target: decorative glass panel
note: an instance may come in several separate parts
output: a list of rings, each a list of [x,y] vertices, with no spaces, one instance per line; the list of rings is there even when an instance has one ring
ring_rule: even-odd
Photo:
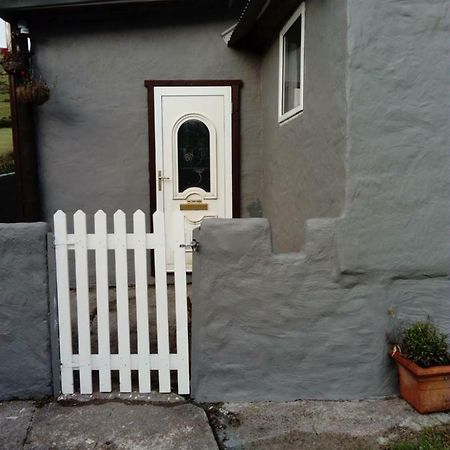
[[[207,192],[211,191],[210,172],[210,135],[208,127],[201,120],[192,119],[183,123],[178,130],[178,189],[180,193],[191,187],[197,187],[202,189]]]
[[[301,86],[301,73],[300,69],[301,65],[301,22],[302,16],[299,16],[288,30],[283,37],[284,57],[283,80],[283,114],[295,108],[300,104]]]

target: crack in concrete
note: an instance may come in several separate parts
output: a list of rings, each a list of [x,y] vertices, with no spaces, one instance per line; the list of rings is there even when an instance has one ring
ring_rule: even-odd
[[[34,408],[26,431],[25,436],[22,442],[22,449],[25,449],[26,444],[30,444],[29,439],[33,424],[33,420],[34,420],[37,408]]]
[[[315,426],[315,424],[312,424],[312,426],[313,432],[316,433],[314,434],[318,436],[319,434]]]
[[[223,443],[220,437],[214,424],[217,420],[212,412],[214,405],[210,404],[204,404],[198,403],[193,400],[190,400],[189,403],[198,408],[202,409],[207,417],[208,423],[212,433],[217,446],[217,450],[227,450]]]

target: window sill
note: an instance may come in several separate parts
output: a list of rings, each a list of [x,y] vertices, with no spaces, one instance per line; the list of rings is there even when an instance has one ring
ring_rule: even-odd
[[[302,115],[303,115],[304,110],[300,107],[297,108],[292,110],[279,117],[278,121],[280,126],[290,122],[294,119]]]

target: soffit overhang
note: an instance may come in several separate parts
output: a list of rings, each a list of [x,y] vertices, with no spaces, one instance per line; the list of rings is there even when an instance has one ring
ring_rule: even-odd
[[[299,6],[302,2],[299,0],[247,0],[239,19],[228,42],[229,47],[248,49],[260,53],[264,52],[278,35],[280,30],[289,18]]]
[[[198,11],[202,14],[207,14],[216,11],[239,11],[242,7],[242,0],[82,0],[78,1],[70,0],[0,0],[0,17],[9,22],[24,19],[29,19],[53,17],[69,17],[74,14],[78,17],[103,17],[107,20],[110,15],[116,16],[124,12],[124,17],[131,12],[137,14],[156,11],[166,13],[182,11]]]

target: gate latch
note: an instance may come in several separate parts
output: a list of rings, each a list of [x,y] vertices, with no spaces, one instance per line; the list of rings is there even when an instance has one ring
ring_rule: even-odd
[[[189,244],[180,244],[180,248],[190,249],[194,252],[198,251],[200,244],[196,239],[192,239],[191,243]]]

